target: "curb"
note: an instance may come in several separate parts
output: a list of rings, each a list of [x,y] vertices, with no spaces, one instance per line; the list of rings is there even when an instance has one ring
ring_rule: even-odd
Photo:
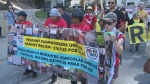
[[[35,16],[35,12],[32,14],[32,18],[39,24],[37,25],[43,26],[44,23],[43,23],[36,18]]]

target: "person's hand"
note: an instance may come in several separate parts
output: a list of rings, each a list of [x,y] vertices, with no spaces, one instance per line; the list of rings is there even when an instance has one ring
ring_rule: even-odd
[[[54,25],[50,25],[49,27],[52,28],[56,28],[58,26]]]
[[[110,37],[112,41],[116,41],[116,36],[114,35],[110,35]]]

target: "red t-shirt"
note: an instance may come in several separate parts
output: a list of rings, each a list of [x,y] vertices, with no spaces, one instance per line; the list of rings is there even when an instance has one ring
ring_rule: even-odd
[[[29,25],[34,25],[32,23],[26,20],[23,22],[17,22],[17,24]]]
[[[71,24],[70,28],[74,28],[79,30],[89,32],[90,30],[89,26],[85,23],[83,21],[81,24],[77,25]]]
[[[119,55],[116,51],[116,62],[115,66],[119,66],[120,62]],[[124,38],[123,34],[120,34],[118,38],[118,41],[122,39],[123,39],[123,41],[124,43]],[[123,43],[122,43],[120,44],[119,42],[119,44],[123,46]]]
[[[87,21],[85,22],[89,25],[90,29],[90,30],[94,30],[95,25],[94,25],[97,21],[96,16],[93,14],[87,14],[84,16],[84,20],[82,21]]]
[[[52,21],[51,18],[48,18],[44,24],[44,26],[51,26],[52,25],[59,28],[67,28],[67,24],[64,19],[61,18],[59,19],[55,22]]]

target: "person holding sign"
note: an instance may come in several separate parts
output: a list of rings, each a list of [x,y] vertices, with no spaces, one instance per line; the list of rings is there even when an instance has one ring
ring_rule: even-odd
[[[84,17],[85,21],[85,24],[86,22],[89,26],[91,31],[95,31],[96,30],[95,27],[96,29],[96,24],[97,20],[96,16],[93,12],[93,10],[92,6],[88,6],[87,8],[87,12]]]
[[[83,32],[89,32],[90,31],[90,27],[85,23],[81,21],[83,21],[84,13],[82,10],[76,9],[72,12],[71,20],[72,20],[71,28],[78,29],[76,30],[81,30]],[[77,84],[77,81],[71,81],[71,84]],[[82,84],[87,84],[85,82],[87,81],[82,81]]]
[[[23,11],[18,12],[20,13],[16,13],[17,17],[17,24],[26,25],[31,26],[34,25],[30,22],[26,20],[27,16],[27,14]],[[32,77],[35,78],[37,77],[37,72],[31,69],[31,67],[27,67],[29,68],[26,68],[25,73],[24,71],[23,75],[27,75],[31,73],[33,73]],[[34,61],[30,60],[29,61],[31,61],[28,63],[32,63],[31,62],[36,63]]]
[[[58,9],[54,8],[50,10],[50,16],[49,14],[50,18],[49,18],[45,21],[44,26],[48,26],[50,29],[50,38],[56,39],[57,35],[56,36],[58,28],[67,28],[67,23],[66,22],[61,16]],[[48,28],[47,27],[47,29],[48,29]]]
[[[58,10],[59,9],[54,8],[50,10],[50,16],[49,14],[50,18],[49,18],[45,21],[44,26],[47,26],[51,28],[50,31],[50,38],[56,39],[57,28],[67,28],[67,23],[66,22],[61,16]],[[50,83],[55,83],[57,80],[57,76],[53,74],[52,77],[52,82]]]
[[[128,25],[131,25],[140,23],[144,23],[142,19],[141,20],[140,16],[138,12],[134,14],[132,19],[128,22]],[[133,50],[134,44],[130,44],[130,48],[129,52],[132,52]],[[136,51],[138,51],[139,43],[137,43],[136,46]]]
[[[104,24],[104,26],[105,28],[101,31],[106,32],[113,32],[114,34],[109,35],[111,40],[113,41],[115,47],[113,47],[113,48],[114,53],[113,51],[112,56],[115,55],[113,56],[117,59],[116,60],[112,67],[110,68],[112,68],[109,72],[110,75],[108,79],[108,84],[113,84],[114,80],[118,77],[118,73],[119,67],[120,62],[119,57],[123,51],[123,47],[124,37],[123,33],[117,30],[115,26],[117,23],[117,15],[115,13],[109,12],[111,13],[107,13],[106,15],[102,20]],[[118,33],[117,35],[115,34]]]

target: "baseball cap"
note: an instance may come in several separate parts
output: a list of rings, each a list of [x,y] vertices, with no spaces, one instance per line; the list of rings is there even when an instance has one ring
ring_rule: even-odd
[[[111,12],[107,13],[103,19],[104,20],[112,20],[117,21],[117,15],[114,13]]]
[[[18,16],[22,16],[27,17],[27,14],[23,11],[21,11],[15,14]]]
[[[83,17],[84,16],[84,12],[82,10],[78,9],[74,9],[71,16],[74,17]]]
[[[88,6],[87,9],[91,9],[92,10],[93,9],[92,6]]]
[[[50,10],[50,12],[49,16],[61,16],[58,10],[59,9],[54,8]]]

